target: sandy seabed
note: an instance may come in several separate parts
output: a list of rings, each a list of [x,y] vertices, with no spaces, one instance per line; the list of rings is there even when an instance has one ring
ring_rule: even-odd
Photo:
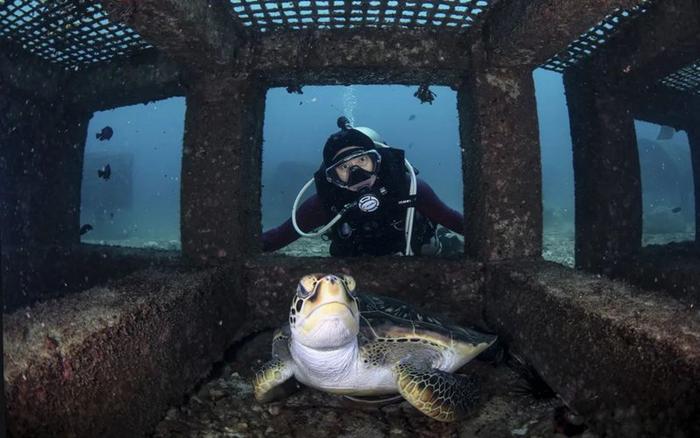
[[[184,405],[171,408],[156,429],[154,437],[292,437],[309,438],[322,437],[391,438],[420,437],[440,438],[447,437],[531,437],[563,437],[561,431],[570,421],[579,424],[582,420],[566,409],[559,398],[539,399],[517,392],[521,381],[517,374],[505,365],[496,365],[475,360],[466,365],[460,372],[475,374],[480,382],[480,402],[477,408],[461,421],[450,423],[437,422],[422,414],[407,402],[400,398],[388,404],[376,405],[352,402],[342,397],[303,387],[289,397],[267,404],[259,404],[254,400],[251,382],[256,368],[269,359],[272,332],[268,331],[247,339],[239,345],[232,357],[211,380],[200,387]],[[598,436],[584,429],[572,437],[593,438]],[[568,419],[563,425],[554,413],[564,410]]]
[[[545,260],[556,262],[569,267],[574,267],[574,250],[575,242],[573,233],[544,233],[543,238],[543,248],[542,255]],[[303,237],[274,253],[278,254],[299,257],[329,257],[330,241],[320,237],[312,238]],[[150,240],[135,238],[121,240],[98,240],[84,239],[83,243],[153,249],[179,251],[181,247],[179,240]],[[643,236],[643,245],[658,245],[673,242],[694,241],[694,233],[681,233],[649,234]]]

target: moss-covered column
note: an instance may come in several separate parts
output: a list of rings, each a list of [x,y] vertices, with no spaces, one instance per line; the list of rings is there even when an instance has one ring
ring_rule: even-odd
[[[84,144],[89,116],[87,112],[64,106],[58,101],[49,101],[10,95],[0,109],[3,115],[0,125],[0,167],[2,198],[2,223],[6,232],[4,242],[9,245],[21,242],[34,242],[44,244],[69,244],[79,242],[79,214]]]
[[[43,283],[54,277],[52,265],[60,255],[60,250],[79,242],[80,196],[84,145],[89,114],[82,110],[63,104],[59,96],[49,99],[31,96],[19,91],[5,88],[0,104],[0,220],[3,243],[3,292],[7,309],[29,303],[39,296],[48,285]],[[59,285],[51,285],[55,290]]]
[[[570,118],[575,183],[576,235],[575,248],[576,266],[594,272],[609,273],[615,270],[623,260],[638,253],[641,246],[642,224],[642,205],[639,157],[633,118],[622,102],[613,96],[586,72],[573,70],[563,75]]]
[[[465,251],[470,255],[483,260],[493,260],[540,256],[542,247],[541,164],[536,105],[532,72],[528,67],[484,69],[467,78],[458,91],[458,106],[460,122],[460,135],[463,151],[463,161],[465,228]]]
[[[700,128],[697,124],[690,127],[686,130],[688,137],[690,149],[692,168],[694,183],[695,215],[695,242],[698,247],[700,247]]]
[[[255,254],[259,249],[259,238],[261,225],[260,194],[261,152],[265,89],[262,85],[251,79],[233,77],[230,71],[206,72],[193,78],[188,91],[182,168],[181,219],[181,235],[183,254],[192,262],[199,264],[224,262]]]

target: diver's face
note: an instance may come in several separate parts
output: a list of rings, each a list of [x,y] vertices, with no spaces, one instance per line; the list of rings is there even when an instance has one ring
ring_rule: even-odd
[[[358,167],[370,173],[374,171],[374,162],[366,154],[347,161],[334,169],[340,181],[347,184],[350,178],[351,169],[354,167]],[[349,149],[357,148],[354,146],[341,149],[336,155],[337,156]]]

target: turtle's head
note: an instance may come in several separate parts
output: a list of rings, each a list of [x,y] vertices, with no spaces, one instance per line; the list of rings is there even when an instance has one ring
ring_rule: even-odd
[[[359,311],[357,301],[353,294],[356,283],[352,277],[345,275],[337,275],[309,274],[300,279],[291,307],[289,319],[292,338],[296,341],[308,347],[318,349],[326,349],[337,348],[355,340],[359,330]]]

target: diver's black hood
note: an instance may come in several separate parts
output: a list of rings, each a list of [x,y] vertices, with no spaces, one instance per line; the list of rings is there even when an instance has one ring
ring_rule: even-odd
[[[342,149],[351,146],[355,146],[365,150],[375,149],[375,144],[370,137],[358,130],[354,129],[344,129],[333,134],[329,137],[324,146],[323,153],[323,164],[326,168],[332,165],[334,156]]]

